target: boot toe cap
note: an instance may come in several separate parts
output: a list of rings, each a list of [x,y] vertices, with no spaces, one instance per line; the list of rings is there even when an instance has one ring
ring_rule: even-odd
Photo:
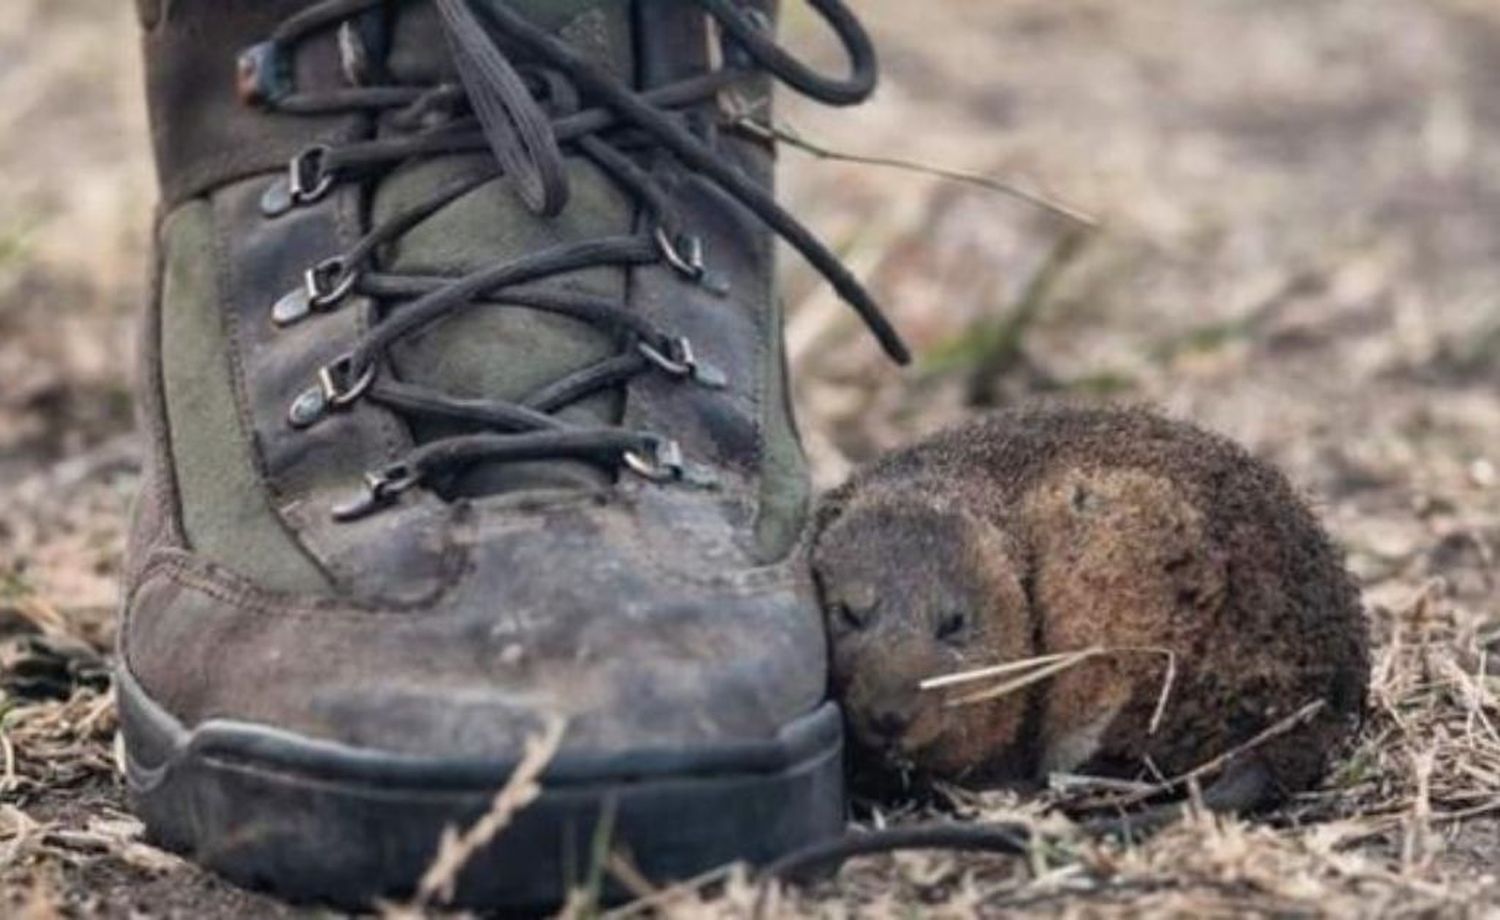
[[[568,720],[567,749],[596,753],[765,739],[822,704],[826,695],[826,654],[820,616],[800,561],[792,559],[768,566],[666,562],[697,554],[676,552],[662,542],[561,527],[472,536],[464,572],[445,592],[421,608],[383,609],[265,595],[231,574],[185,555],[144,580],[131,601],[122,637],[122,659],[147,692],[186,727],[222,719],[269,727],[320,740],[402,754],[510,758],[550,715]]]

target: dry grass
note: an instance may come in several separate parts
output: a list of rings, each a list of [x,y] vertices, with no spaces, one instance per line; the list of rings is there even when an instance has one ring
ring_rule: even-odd
[[[1487,916],[1500,901],[1500,886],[1491,867],[1500,839],[1487,819],[1500,811],[1500,739],[1490,721],[1500,712],[1495,681],[1471,666],[1453,609],[1426,589],[1396,612],[1376,611],[1381,625],[1390,630],[1377,665],[1371,717],[1356,746],[1322,788],[1299,796],[1279,810],[1250,822],[1195,813],[1145,842],[1100,841],[1051,809],[1098,808],[1100,787],[1070,782],[1065,789],[1025,801],[1006,793],[976,793],[948,787],[940,812],[975,821],[1019,821],[1032,827],[1039,841],[1026,860],[915,853],[865,859],[810,892],[775,892],[766,915],[881,914],[919,909],[953,916],[1018,912],[1068,916],[1184,915]],[[714,879],[710,888],[676,892],[669,902],[668,915],[741,917],[752,914],[766,893],[746,879]],[[1140,799],[1140,789],[1120,798],[1110,787],[1106,799],[1119,802]],[[920,818],[929,808],[876,821]],[[1170,784],[1148,784],[1142,791],[1153,794]]]
[[[1078,243],[1071,221],[968,184],[787,152],[784,192],[872,283],[925,359],[915,374],[897,376],[828,294],[789,259],[790,340],[805,428],[820,483],[834,483],[850,465],[987,405],[1037,399],[1149,401],[1236,437],[1283,468],[1316,499],[1363,585],[1377,644],[1372,711],[1362,736],[1323,787],[1254,822],[1198,817],[1134,846],[1094,841],[1047,809],[1121,794],[1072,777],[1035,799],[947,790],[940,804],[968,818],[1032,822],[1041,840],[1025,859],[916,853],[861,860],[815,890],[769,895],[738,869],[652,896],[633,912],[699,916],[900,914],[1483,916],[1500,910],[1500,671],[1491,660],[1500,646],[1500,221],[1500,16],[1486,0],[1159,0],[1150,4],[1101,0],[870,0],[860,4],[885,49],[888,83],[874,106],[834,118],[793,102],[781,114],[814,144],[990,176],[1090,214],[1101,226]],[[151,200],[128,2],[11,0],[0,33],[0,323],[0,916],[290,916],[300,912],[230,888],[145,845],[125,810],[111,746],[115,721],[100,661],[108,654],[125,510],[136,476],[122,343],[143,288]],[[935,806],[925,801],[871,815],[869,821],[909,821]],[[805,36],[812,23],[791,4],[790,31]]]
[[[450,827],[445,831],[431,865],[421,879],[409,912],[419,915],[433,906],[451,902],[460,874],[476,855],[505,830],[515,815],[541,796],[543,790],[539,778],[560,747],[567,724],[562,718],[553,718],[540,735],[528,740],[521,760],[507,783],[498,791],[486,813],[470,827],[463,831]]]

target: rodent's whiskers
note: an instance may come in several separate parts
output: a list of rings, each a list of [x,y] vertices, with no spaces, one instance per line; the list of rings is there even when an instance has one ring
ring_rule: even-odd
[[[1091,657],[1102,649],[1097,647],[1083,650],[1032,657],[960,672],[955,672],[925,679],[918,686],[923,691],[939,689],[951,686],[1032,669],[1081,657]]]
[[[1176,676],[1176,654],[1171,650],[1159,647],[1093,647],[1087,649],[1033,657],[975,669],[931,677],[919,683],[919,691],[930,691],[1015,674],[1021,675],[996,685],[945,701],[945,707],[952,708],[993,700],[1016,692],[1094,658],[1119,653],[1145,653],[1163,655],[1168,659],[1160,693],[1147,732],[1154,734],[1162,719]]]

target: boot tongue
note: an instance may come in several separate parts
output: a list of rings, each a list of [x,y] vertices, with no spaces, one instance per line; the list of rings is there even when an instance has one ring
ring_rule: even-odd
[[[606,331],[577,321],[521,308],[476,304],[400,341],[389,350],[394,371],[401,379],[458,397],[518,401],[531,392],[615,353],[619,346]],[[503,177],[484,185],[443,208],[382,252],[382,265],[389,272],[456,277],[562,245],[633,232],[636,206],[590,162],[571,155],[567,160],[571,195],[566,209],[554,219],[533,216]],[[631,82],[634,71],[629,5],[610,0],[508,0],[508,5]],[[430,6],[407,4],[396,14],[387,66],[396,82],[454,81],[456,77],[439,21]],[[441,156],[408,165],[387,176],[374,193],[370,217],[375,227],[461,178],[493,167],[493,160],[481,155]],[[608,473],[584,462],[480,464],[461,474],[449,491],[462,495],[481,495],[527,488],[594,487],[609,481]],[[543,284],[585,290],[622,302],[626,291],[626,272],[616,267],[599,267],[556,276]],[[621,418],[623,395],[619,390],[597,394],[562,411],[559,417],[583,425],[616,424]],[[464,432],[462,425],[414,417],[411,430],[419,443]],[[525,60],[512,54],[513,63],[524,66]]]

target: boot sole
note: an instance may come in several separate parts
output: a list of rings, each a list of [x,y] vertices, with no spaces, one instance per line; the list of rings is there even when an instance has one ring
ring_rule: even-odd
[[[130,797],[152,840],[246,887],[270,891],[284,898],[359,908],[408,897],[432,861],[445,828],[468,828],[487,809],[516,766],[516,761],[428,758],[347,746],[248,723],[212,719],[189,731],[155,703],[122,666],[117,681]],[[693,749],[641,750],[606,756],[559,756],[543,775],[541,796],[516,815],[495,841],[474,856],[462,873],[453,906],[513,910],[552,909],[594,869],[596,839],[606,821],[611,839],[645,878],[659,886],[740,860],[760,864],[842,830],[844,821],[841,717],[831,702],[781,730],[775,740]],[[625,892],[610,882],[601,896],[618,901]]]

